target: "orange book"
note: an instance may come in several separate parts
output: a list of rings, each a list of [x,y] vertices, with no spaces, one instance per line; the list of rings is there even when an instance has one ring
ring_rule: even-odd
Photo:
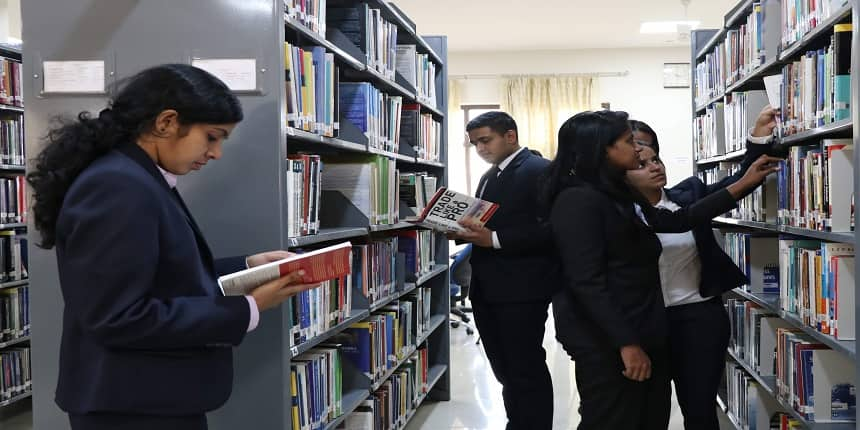
[[[225,296],[246,295],[261,285],[299,270],[305,271],[302,281],[303,284],[315,284],[346,276],[351,273],[351,252],[352,246],[350,242],[344,242],[339,244],[302,254],[295,255],[288,258],[230,274],[218,278],[219,286]]]

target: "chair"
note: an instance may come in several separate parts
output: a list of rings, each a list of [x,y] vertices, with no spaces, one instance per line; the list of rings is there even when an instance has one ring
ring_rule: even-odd
[[[461,324],[465,327],[468,335],[472,335],[475,331],[474,327],[470,325],[471,319],[466,313],[471,312],[471,308],[465,307],[465,300],[468,296],[471,278],[471,266],[469,260],[471,255],[472,245],[470,244],[464,248],[451,256],[453,260],[450,267],[450,288],[451,302],[450,313],[460,319],[449,318],[450,323],[452,328],[458,328]],[[460,301],[460,305],[456,304]]]

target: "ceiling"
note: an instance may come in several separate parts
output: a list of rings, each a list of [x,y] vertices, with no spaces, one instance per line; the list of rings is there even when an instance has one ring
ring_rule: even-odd
[[[701,21],[701,28],[714,28],[721,25],[725,15],[739,0],[691,0],[685,18],[685,9],[680,0],[392,0],[416,23],[419,34],[448,36],[449,51],[509,51],[538,49],[549,50],[607,48],[656,47],[688,46],[689,42],[679,41],[677,35],[643,35],[639,33],[640,23],[646,21],[693,20]]]

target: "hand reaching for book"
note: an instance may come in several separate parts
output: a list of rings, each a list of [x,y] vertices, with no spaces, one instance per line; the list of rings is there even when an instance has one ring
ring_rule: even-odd
[[[780,111],[767,104],[759,114],[752,132],[752,136],[757,137],[761,137],[770,136],[775,128],[777,127],[777,117]]]
[[[780,169],[779,164],[782,159],[765,155],[761,155],[750,167],[741,179],[726,188],[736,200],[746,195],[747,192],[759,186],[765,179],[769,175],[776,172]]]
[[[253,290],[250,294],[254,299],[260,312],[277,306],[287,299],[300,292],[317,287],[319,284],[300,284],[305,273],[304,269],[288,274],[275,280],[268,282]]]

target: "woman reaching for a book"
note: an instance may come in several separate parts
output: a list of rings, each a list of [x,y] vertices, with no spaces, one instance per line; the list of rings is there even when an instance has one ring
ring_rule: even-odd
[[[640,169],[642,146],[635,143],[626,112],[599,111],[580,113],[566,121],[559,131],[558,152],[549,169],[543,192],[543,204],[550,208],[550,222],[564,273],[563,290],[553,298],[553,311],[558,339],[576,362],[575,375],[580,398],[581,430],[650,430],[667,428],[671,401],[668,330],[658,267],[661,245],[655,232],[685,232],[699,225],[708,225],[712,218],[735,207],[736,201],[758,186],[767,175],[776,171],[778,159],[766,156],[759,157],[738,181],[676,212],[652,207],[644,196],[626,181],[626,172]]]
[[[34,220],[45,249],[56,247],[60,285],[65,302],[56,403],[69,414],[72,430],[122,429],[126,430],[177,429],[199,430],[207,428],[205,413],[225,403],[232,388],[232,350],[257,323],[260,311],[274,307],[309,286],[300,286],[301,272],[292,273],[257,288],[247,296],[222,297],[215,276],[282,259],[289,254],[279,251],[215,261],[203,236],[175,187],[177,178],[220,158],[222,143],[244,115],[238,100],[221,81],[204,71],[187,65],[164,65],[145,70],[132,77],[97,119],[81,112],[77,119],[52,129],[28,179],[34,191]]]
[[[722,293],[746,284],[748,279],[718,244],[709,225],[703,224],[685,233],[657,233],[662,249],[659,261],[659,272],[668,325],[670,370],[680,408],[684,417],[685,428],[689,430],[719,430],[719,425],[714,403],[725,366],[725,352],[729,341],[730,323],[721,299]],[[671,188],[666,188],[666,169],[660,157],[659,141],[654,130],[642,121],[630,120],[635,142],[643,147],[640,153],[642,167],[626,172],[627,180],[655,207],[674,211],[691,205],[739,180],[760,156],[772,150],[769,144],[774,127],[776,111],[767,106],[760,114],[748,140],[747,151],[738,172],[708,186],[694,175]]]

